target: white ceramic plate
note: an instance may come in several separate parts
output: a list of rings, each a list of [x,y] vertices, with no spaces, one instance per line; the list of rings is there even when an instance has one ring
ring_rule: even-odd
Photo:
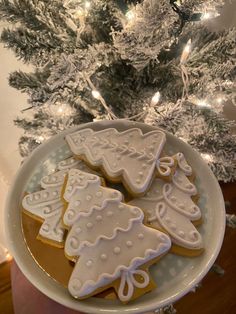
[[[6,202],[5,219],[6,233],[9,249],[25,276],[42,292],[56,301],[68,307],[88,313],[142,313],[159,308],[176,301],[192,289],[206,274],[214,262],[221,248],[225,227],[225,214],[224,203],[220,187],[212,172],[197,152],[189,146],[172,135],[167,133],[167,142],[164,150],[171,155],[178,152],[183,152],[186,158],[196,173],[196,183],[200,196],[199,205],[201,209],[204,222],[199,229],[203,237],[205,251],[203,255],[193,258],[189,258],[168,254],[157,264],[151,267],[151,273],[158,285],[157,289],[126,305],[122,305],[119,301],[106,300],[93,297],[83,301],[74,300],[65,288],[46,275],[34,261],[24,241],[22,232],[20,207],[23,194],[26,190],[34,190],[42,176],[52,172],[55,168],[55,163],[70,155],[69,149],[64,140],[65,134],[87,127],[97,130],[113,127],[121,131],[129,128],[138,127],[145,133],[156,128],[141,123],[131,122],[124,120],[117,120],[113,121],[103,121],[85,124],[66,131],[54,137],[36,149],[20,168],[12,185]]]

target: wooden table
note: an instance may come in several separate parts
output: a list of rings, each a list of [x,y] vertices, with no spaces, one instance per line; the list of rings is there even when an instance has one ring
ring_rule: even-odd
[[[230,314],[236,313],[236,233],[236,229],[227,228],[223,245],[216,262],[225,270],[224,276],[219,276],[213,272],[209,272],[202,282],[202,288],[197,289],[196,293],[189,293],[174,305],[178,313],[181,314]],[[11,314],[15,312],[13,310],[10,277],[10,263],[5,263],[0,266],[0,314]],[[225,201],[229,201],[231,205],[227,213],[236,214],[236,183],[229,183],[227,184],[221,184],[222,190],[224,195]],[[28,314],[34,314],[32,313],[25,313]]]

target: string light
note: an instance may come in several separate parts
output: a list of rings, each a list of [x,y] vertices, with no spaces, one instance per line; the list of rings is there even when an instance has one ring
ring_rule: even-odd
[[[211,108],[211,105],[210,104],[205,101],[207,100],[198,100],[196,103],[197,106],[204,108]]]
[[[12,257],[8,251],[6,254],[6,259],[9,263],[12,259]]]
[[[218,97],[216,101],[219,103],[222,103],[223,102],[223,98],[222,97]]]
[[[201,20],[207,20],[209,19],[218,17],[220,14],[217,12],[211,12],[207,11],[209,12],[204,12],[201,17]]]
[[[189,39],[183,50],[180,60],[181,65],[182,64],[186,63],[186,62],[191,51],[192,46],[191,39]]]
[[[214,160],[213,156],[207,153],[201,153],[201,157],[207,162],[213,162]]]
[[[131,21],[135,18],[135,14],[133,10],[130,10],[125,14],[128,20]]]
[[[10,262],[12,259],[12,257],[6,248],[4,248],[0,243],[0,264],[4,262]]]
[[[45,140],[44,135],[43,137],[42,135],[38,137],[38,141],[41,142],[43,142]]]
[[[96,90],[92,90],[92,95],[95,99],[99,100],[101,98],[101,94]]]
[[[54,104],[49,106],[49,108],[52,114],[58,118],[62,117],[71,116],[73,114],[73,110],[69,105],[64,103],[57,102]]]
[[[85,8],[88,9],[91,7],[91,3],[88,1],[86,1],[85,4]]]
[[[158,104],[159,100],[160,102],[161,95],[159,91],[157,91],[152,98],[150,104],[151,107],[153,107]]]

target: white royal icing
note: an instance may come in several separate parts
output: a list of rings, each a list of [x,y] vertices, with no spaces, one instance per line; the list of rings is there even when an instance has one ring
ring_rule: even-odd
[[[61,195],[62,187],[64,183],[65,177],[71,168],[85,169],[91,173],[97,173],[88,168],[83,161],[77,160],[72,157],[61,161],[57,166],[58,171],[43,177],[40,182],[42,187],[45,189],[26,195],[23,199],[22,204],[24,209],[28,212],[44,220],[41,227],[39,231],[39,235],[49,240],[56,241],[62,243],[64,240],[65,229],[63,225],[61,220],[64,209],[64,205],[61,199]]]
[[[44,190],[27,195],[23,199],[22,204],[24,209],[28,212],[44,220],[41,226],[39,231],[39,235],[48,239],[62,243],[64,235],[64,230],[62,225],[60,221],[64,206],[60,199],[60,187],[56,187],[56,188]]]
[[[60,205],[54,213],[54,215],[49,215],[45,214],[44,218],[45,220],[41,227],[38,234],[45,238],[58,242],[63,242],[64,236],[64,228],[62,223],[61,218],[64,208],[63,204],[60,201]],[[45,212],[47,212],[47,210],[51,210],[49,208],[45,208]],[[54,204],[50,206],[53,208]]]
[[[85,164],[83,162],[83,161],[75,159],[74,157],[70,157],[68,158],[67,158],[59,162],[57,166],[58,170],[68,170],[74,168],[78,168],[78,165],[81,163]]]
[[[82,170],[82,171],[98,175],[101,175],[98,172],[88,167],[84,161],[82,160],[75,159],[74,157],[69,157],[71,158],[68,158],[59,162],[57,168],[58,166],[58,170],[63,170],[78,169]]]
[[[139,221],[134,221],[132,227],[126,231],[118,230],[113,238],[100,238],[95,244],[85,245],[80,248],[79,253],[80,256],[74,268],[69,281],[68,288],[71,294],[76,298],[80,298],[92,293],[98,289],[111,283],[121,276],[120,286],[118,290],[118,295],[121,300],[126,301],[133,296],[134,286],[139,287],[148,285],[149,280],[143,271],[136,270],[138,267],[160,255],[166,252],[170,249],[171,243],[168,236],[154,229],[146,227]],[[133,277],[134,273],[139,273],[144,279],[143,283],[137,282]],[[124,289],[126,281],[128,284],[128,290],[126,294]]]
[[[187,162],[185,158],[183,153],[177,153],[175,156],[177,160],[178,164],[178,166],[185,174],[185,175],[189,176],[192,175],[192,169],[191,167]]]
[[[152,131],[143,135],[141,130],[136,128],[122,132],[118,132],[115,128],[111,128],[96,132],[90,129],[81,130],[66,136],[66,139],[73,153],[80,155],[85,155],[90,164],[97,166],[103,166],[109,177],[113,178],[122,177],[124,181],[132,192],[136,194],[145,192],[149,185],[152,179],[156,164],[166,140],[165,134],[160,131]]]
[[[68,233],[65,245],[65,254],[75,259],[76,264],[69,280],[68,288],[71,294],[75,297],[83,297],[108,284],[121,277],[120,285],[117,294],[122,301],[128,300],[132,297],[135,287],[142,288],[148,285],[149,281],[149,275],[144,271],[136,269],[141,265],[154,258],[164,253],[170,249],[171,242],[168,236],[159,231],[146,227],[142,223],[144,217],[141,209],[121,202],[122,196],[120,192],[109,188],[102,187],[100,178],[96,175],[92,175],[76,169],[71,169],[68,174],[68,180],[65,188],[64,197],[69,204],[64,215],[63,220],[66,225],[71,227]],[[139,282],[134,278],[135,274],[141,276],[143,280]]]
[[[42,188],[49,188],[58,186],[62,186],[64,182],[66,175],[68,172],[68,170],[61,170],[59,171],[58,171],[49,175],[45,176],[42,178],[40,183],[41,183]]]
[[[167,156],[163,157],[161,157],[161,158],[157,160],[156,166],[159,174],[162,176],[169,176],[171,173],[171,169],[174,165],[175,162],[174,161],[173,157]]]
[[[197,220],[201,218],[201,212],[198,206],[193,202],[191,197],[197,193],[196,187],[190,182],[186,176],[186,174],[191,175],[190,168],[187,168],[188,163],[184,164],[185,174],[183,171],[183,158],[181,161],[181,167],[178,168],[173,178],[173,183],[166,183],[160,179],[155,179],[151,186],[151,187],[144,197],[137,198],[129,202],[129,204],[142,208],[151,226],[157,228],[164,228],[168,233],[170,235],[173,242],[181,246],[191,249],[197,249],[202,248],[203,245],[201,236],[192,223],[191,220]]]
[[[98,176],[89,174],[79,170],[73,169],[69,171],[68,180],[65,188],[64,199],[68,202],[68,206],[65,212],[63,219],[64,224],[68,226],[72,226],[78,219],[81,213],[90,213],[96,208],[103,208],[109,200],[117,200],[119,203],[123,197],[119,191],[107,188],[101,186],[101,180]]]
[[[92,210],[88,212],[81,212],[76,221],[73,225],[68,234],[65,245],[65,251],[68,256],[78,256],[81,246],[98,241],[100,237],[104,237],[109,238],[113,237],[119,230],[129,230],[132,226],[134,221],[138,221],[142,222],[143,218],[143,214],[142,210],[136,207],[121,203],[119,199],[107,201],[103,207],[92,207]],[[127,244],[130,248],[134,244],[131,242]]]
[[[145,288],[149,283],[150,279],[148,273],[143,270],[137,269],[139,270],[129,271],[122,271],[121,274],[121,282],[118,290],[118,294],[121,301],[125,302],[130,300],[134,292],[134,287],[141,288]],[[138,275],[142,277],[143,279],[143,281],[141,282],[137,281],[134,276],[134,275]],[[125,291],[126,285],[128,288],[125,294]]]
[[[181,246],[191,249],[199,249],[203,247],[202,238],[200,234],[188,218],[180,214],[171,208],[167,203],[163,202],[159,202],[157,205],[153,215],[149,221],[151,222],[151,226],[155,227],[155,222],[157,220],[160,225],[166,230],[167,230],[172,239],[173,242]],[[156,220],[153,219],[156,215]]]

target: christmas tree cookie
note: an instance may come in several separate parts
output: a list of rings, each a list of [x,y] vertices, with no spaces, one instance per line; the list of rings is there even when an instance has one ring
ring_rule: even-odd
[[[182,153],[180,153],[175,156],[178,162],[178,167],[173,178],[172,183],[167,183],[159,179],[155,179],[146,195],[140,198],[133,199],[129,204],[142,208],[145,214],[147,223],[152,227],[162,230],[168,233],[173,243],[172,251],[181,255],[194,256],[201,254],[203,249],[202,237],[195,227],[193,223],[199,223],[201,216],[201,212],[199,208],[195,203],[192,198],[197,196],[197,190],[193,183],[189,179],[192,175],[192,169],[187,163]]]
[[[174,164],[174,159],[170,157],[160,158],[166,139],[165,134],[160,130],[153,131],[143,134],[141,130],[137,128],[127,130],[123,132],[119,132],[113,128],[95,132],[91,129],[84,129],[68,135],[67,134],[66,139],[73,153],[79,157],[86,160],[93,167],[101,168],[109,180],[117,182],[121,181],[132,195],[140,195],[145,193],[149,187],[155,175],[158,173],[163,177],[169,177],[171,174],[171,168]]]
[[[59,170],[51,174],[42,178],[40,183],[43,190],[28,194],[23,199],[22,203],[24,211],[26,214],[43,223],[42,224],[37,238],[42,241],[55,246],[59,247],[63,247],[64,245],[65,228],[62,222],[61,218],[64,211],[64,203],[62,202],[61,195],[62,189],[64,182],[65,178],[70,168],[76,168],[96,173],[95,171],[89,169],[83,161],[74,159],[72,156],[58,163],[57,168]]]
[[[113,286],[119,298],[123,302],[127,302],[148,291],[153,288],[153,284],[148,272],[148,267],[169,250],[171,245],[170,238],[165,234],[157,230],[148,227],[143,224],[144,215],[140,208],[122,203],[122,197],[121,192],[107,188],[101,186],[101,181],[98,176],[89,174],[72,168],[69,173],[65,188],[64,198],[68,204],[63,219],[64,224],[69,228],[68,234],[65,245],[65,253],[67,257],[75,261],[76,263],[69,281],[68,288],[73,297],[83,299],[96,294]]]

